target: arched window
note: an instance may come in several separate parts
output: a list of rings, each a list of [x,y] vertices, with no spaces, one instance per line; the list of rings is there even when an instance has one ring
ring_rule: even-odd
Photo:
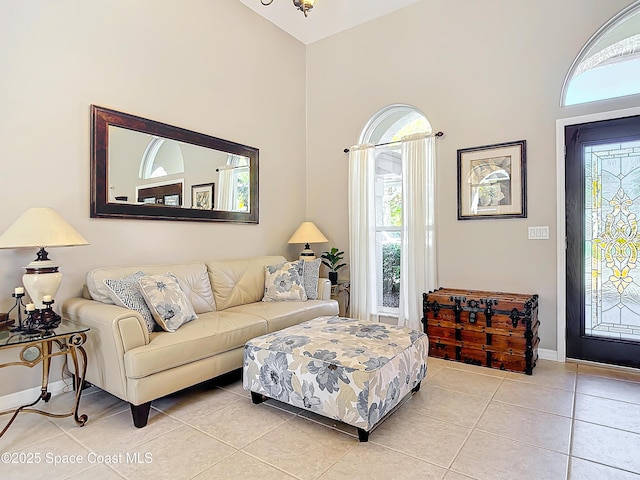
[[[397,314],[399,305],[400,293],[401,242],[402,224],[402,178],[401,138],[416,133],[431,133],[432,129],[425,115],[413,106],[397,104],[385,107],[376,113],[367,123],[360,136],[360,144],[376,144],[375,155],[375,204],[378,313]]]
[[[184,161],[182,151],[178,142],[160,137],[152,137],[147,146],[141,160],[139,175],[141,179],[145,179],[156,178],[174,174],[184,173]]]
[[[616,15],[597,31],[593,37],[587,42],[573,62],[563,85],[561,101],[562,106],[571,105],[631,95],[640,93],[640,1],[636,1]]]

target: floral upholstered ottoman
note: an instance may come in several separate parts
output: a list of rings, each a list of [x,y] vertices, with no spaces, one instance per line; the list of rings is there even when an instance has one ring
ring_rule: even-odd
[[[407,394],[418,391],[427,369],[428,339],[424,333],[405,328],[341,317],[320,317],[288,328],[252,339],[244,345],[243,388],[251,391],[253,403],[260,403],[268,397],[357,427],[360,441],[367,441],[369,433]]]

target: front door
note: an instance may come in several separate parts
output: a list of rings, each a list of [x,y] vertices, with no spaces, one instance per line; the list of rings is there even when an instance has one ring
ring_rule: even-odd
[[[565,127],[565,140],[567,263],[566,277],[567,299],[567,357],[625,366],[640,367],[640,116],[574,125]]]

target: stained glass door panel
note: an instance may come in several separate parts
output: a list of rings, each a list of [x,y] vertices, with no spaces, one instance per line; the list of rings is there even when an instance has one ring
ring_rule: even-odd
[[[565,185],[567,245],[567,274],[566,278],[567,304],[567,357],[626,366],[640,367],[640,148],[640,116],[569,126],[565,129],[566,158],[565,167]]]
[[[638,223],[640,214],[640,141],[601,144],[584,147],[585,173],[585,335],[640,341],[640,268],[638,254],[640,247],[640,231]]]

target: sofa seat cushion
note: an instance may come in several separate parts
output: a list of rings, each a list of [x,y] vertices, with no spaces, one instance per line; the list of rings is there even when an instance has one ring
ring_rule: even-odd
[[[233,307],[226,310],[226,312],[242,313],[248,315],[262,317],[267,323],[267,332],[269,333],[309,320],[322,316],[331,316],[338,315],[339,309],[338,302],[334,300],[309,300],[297,302],[259,302]]]
[[[137,379],[232,350],[243,347],[248,340],[267,333],[265,320],[258,316],[229,312],[208,312],[200,315],[198,319],[185,324],[175,332],[155,332],[151,334],[149,344],[135,348],[125,353],[125,371],[128,378]]]

